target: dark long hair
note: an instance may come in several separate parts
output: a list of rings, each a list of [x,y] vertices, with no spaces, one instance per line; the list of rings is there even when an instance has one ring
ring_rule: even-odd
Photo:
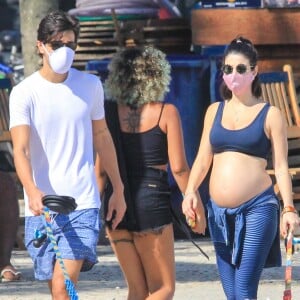
[[[226,48],[223,57],[223,61],[222,63],[224,64],[225,59],[228,55],[232,53],[236,53],[241,54],[248,58],[250,63],[251,69],[253,69],[257,66],[258,55],[257,51],[251,41],[241,36],[237,38],[231,41],[231,42]],[[252,94],[257,98],[261,97],[262,93],[258,75],[257,73],[252,83]],[[231,92],[223,81],[220,87],[220,93],[223,99],[231,99],[232,95],[232,92]]]

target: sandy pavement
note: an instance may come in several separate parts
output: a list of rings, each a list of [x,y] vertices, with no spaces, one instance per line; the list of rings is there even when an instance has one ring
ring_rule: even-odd
[[[176,290],[174,300],[181,300],[197,299],[206,300],[225,300],[221,285],[219,280],[215,262],[214,250],[209,239],[203,238],[196,241],[207,253],[210,257],[209,261],[200,254],[199,250],[188,241],[179,240],[175,242],[176,276]],[[116,259],[110,247],[111,246],[98,246],[98,251],[99,263],[90,271],[85,273],[81,273],[80,280],[77,289],[79,295],[79,299],[86,300],[96,300],[100,299],[109,300],[126,300],[126,285]],[[23,275],[23,280],[19,282],[9,283],[0,283],[0,300],[50,300],[46,282],[39,282],[34,280],[32,268],[32,263],[26,251],[15,250],[13,254],[12,262]],[[282,300],[284,288],[284,276],[285,266],[278,268],[273,268],[264,270],[259,289],[258,300]],[[293,257],[293,281],[292,286],[293,300],[300,300],[300,253],[295,253]],[[283,248],[283,263],[285,263],[285,256]]]

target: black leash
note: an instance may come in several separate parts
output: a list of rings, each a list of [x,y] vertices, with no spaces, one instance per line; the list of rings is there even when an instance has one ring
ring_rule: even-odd
[[[189,228],[187,224],[181,220],[171,206],[171,211],[173,218],[181,230],[193,244],[201,253],[204,256],[209,260],[209,256],[205,253],[205,251],[201,249],[201,247],[197,245],[193,239],[189,230]]]

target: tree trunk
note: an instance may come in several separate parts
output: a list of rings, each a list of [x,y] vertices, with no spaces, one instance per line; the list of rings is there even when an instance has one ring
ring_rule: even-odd
[[[22,52],[24,63],[24,71],[25,77],[33,73],[39,68],[40,58],[37,53],[36,45],[37,37],[37,30],[40,20],[47,14],[51,11],[59,8],[58,0],[19,0],[20,8],[20,20],[21,34]]]

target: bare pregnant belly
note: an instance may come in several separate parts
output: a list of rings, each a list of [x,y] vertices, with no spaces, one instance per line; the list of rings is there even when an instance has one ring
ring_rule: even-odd
[[[210,193],[211,197],[218,206],[225,207],[236,207],[244,203],[252,198],[266,189],[272,184],[270,176],[265,172],[266,162],[264,159],[259,158],[236,152],[223,152],[225,153],[215,154],[214,159],[213,166],[210,178]]]

